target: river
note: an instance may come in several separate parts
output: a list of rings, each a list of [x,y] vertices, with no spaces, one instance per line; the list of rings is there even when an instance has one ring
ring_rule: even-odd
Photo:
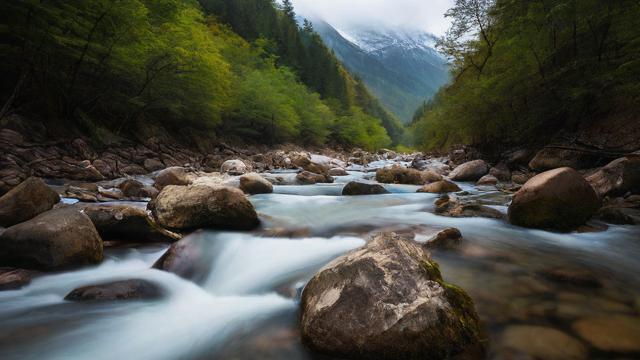
[[[349,180],[372,177],[373,173],[352,171],[349,176],[337,177],[334,184],[276,186],[273,194],[251,196],[263,222],[263,229],[252,232],[199,231],[189,236],[197,239],[208,261],[197,284],[151,267],[169,246],[163,244],[106,249],[105,261],[99,266],[38,277],[21,290],[0,292],[0,356],[3,360],[26,359],[308,359],[316,358],[301,345],[297,329],[298,299],[306,281],[329,260],[364,244],[369,232],[383,230],[416,233],[416,241],[424,240],[440,228],[457,227],[465,237],[459,250],[435,250],[432,257],[440,264],[445,281],[462,286],[473,298],[487,334],[490,359],[521,359],[505,348],[503,332],[513,326],[526,325],[557,329],[578,338],[571,326],[577,320],[595,315],[622,316],[640,321],[640,227],[611,225],[605,232],[561,234],[515,227],[502,220],[479,218],[448,218],[433,214],[436,195],[415,193],[417,186],[385,185],[391,194],[354,197],[340,196],[342,186]],[[145,279],[162,286],[166,294],[161,300],[100,303],[71,303],[63,297],[76,287],[132,278]],[[601,287],[581,286],[556,282],[542,275],[545,270],[557,266],[586,269],[602,282]],[[491,188],[460,183],[466,196],[505,212],[509,197]],[[592,358],[616,358],[614,354],[591,347],[587,341],[581,340]],[[528,350],[531,355],[557,352],[563,349],[547,349],[533,341]],[[274,237],[277,232],[292,236]]]

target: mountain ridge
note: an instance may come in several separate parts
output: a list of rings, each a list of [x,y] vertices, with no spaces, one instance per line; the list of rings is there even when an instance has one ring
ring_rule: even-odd
[[[417,108],[433,97],[440,87],[447,83],[449,79],[447,62],[433,47],[436,37],[421,30],[355,27],[340,29],[321,19],[310,17],[316,31],[350,72],[362,79],[374,95],[391,111],[405,123],[410,123]]]

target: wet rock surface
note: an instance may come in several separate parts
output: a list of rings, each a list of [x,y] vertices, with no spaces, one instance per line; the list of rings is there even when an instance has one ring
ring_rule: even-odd
[[[22,269],[4,268],[0,268],[0,291],[13,290],[17,290],[29,284],[35,272],[28,270]]]
[[[538,326],[531,326],[521,325],[507,328],[502,336],[501,343],[505,350],[514,353],[514,358],[525,358],[532,357],[538,359],[561,360],[572,360],[587,359],[588,355],[587,348],[577,339],[563,332],[553,328]]]
[[[85,286],[74,290],[65,296],[65,300],[70,301],[110,301],[133,300],[142,300],[157,299],[162,297],[164,292],[160,287],[151,282],[137,279],[118,281],[95,285]]]
[[[87,206],[82,206],[83,211],[91,220],[103,240],[111,240],[137,243],[144,242],[174,242],[182,237],[178,234],[164,229],[158,225],[145,209],[138,207],[127,205],[122,205],[94,206],[91,205]]]
[[[411,359],[426,358],[441,359],[454,357],[473,359],[481,356],[482,348],[479,342],[479,327],[472,300],[461,289],[443,282],[437,264],[433,263],[428,253],[417,243],[402,239],[393,234],[381,234],[370,241],[364,248],[353,251],[331,262],[312,278],[304,289],[301,304],[301,329],[303,342],[313,350],[330,355],[349,358]]]
[[[609,352],[626,353],[640,353],[640,343],[638,340],[640,337],[640,317],[635,317],[620,315],[587,318],[577,321],[573,325],[573,329],[585,340],[600,350]]]
[[[390,193],[381,185],[376,183],[360,181],[352,181],[345,185],[342,191],[342,195],[347,195],[351,196],[356,195],[373,195]]]
[[[609,196],[618,196],[623,195],[629,192],[636,194],[640,193],[640,155],[634,155],[621,158],[613,161],[586,178],[586,179],[600,197]]]

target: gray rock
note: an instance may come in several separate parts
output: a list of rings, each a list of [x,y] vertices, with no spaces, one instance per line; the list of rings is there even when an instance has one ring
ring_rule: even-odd
[[[241,160],[227,160],[221,165],[221,169],[220,172],[222,173],[226,173],[232,175],[241,175],[247,173],[248,169],[246,164]]]
[[[394,234],[381,234],[373,239],[363,248],[355,250],[333,261],[320,270],[304,288],[301,303],[301,331],[303,343],[315,351],[337,357],[367,359],[443,359],[447,358],[468,359],[481,358],[483,350],[479,338],[479,325],[472,301],[463,290],[443,281],[437,264],[432,261],[428,252],[418,243],[400,238]]]
[[[633,156],[629,156],[617,159],[602,168],[586,178],[587,182],[591,185],[600,197],[625,195],[627,192],[636,193],[640,193],[640,156]]]
[[[251,174],[246,174],[240,177],[240,189],[248,194],[264,194],[273,192],[273,185],[267,180],[260,175],[255,173],[249,173]]]

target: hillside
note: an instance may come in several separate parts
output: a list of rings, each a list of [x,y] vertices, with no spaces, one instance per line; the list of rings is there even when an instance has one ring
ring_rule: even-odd
[[[396,144],[404,133],[401,125],[368,92],[364,85],[353,79],[314,33],[296,25],[292,7],[278,7],[270,0],[236,1],[190,1],[167,0],[152,2],[141,0],[114,3],[104,0],[91,0],[78,3],[17,1],[1,3],[0,47],[4,55],[0,64],[0,74],[4,80],[0,88],[0,120],[13,113],[41,119],[48,128],[75,129],[98,142],[112,136],[131,136],[139,127],[161,126],[174,133],[192,130],[208,134],[211,139],[225,139],[239,142],[271,144],[293,142],[303,145],[335,144],[373,149]]]
[[[454,144],[472,144],[497,153],[515,147],[547,145],[551,142],[566,147],[579,148],[581,152],[606,151],[619,154],[640,150],[640,123],[637,112],[640,102],[638,82],[640,75],[640,5],[633,1],[583,1],[553,0],[545,4],[504,0],[480,2],[463,1],[449,12],[455,21],[441,47],[453,61],[454,82],[439,92],[433,103],[426,107],[415,123],[412,130],[418,144],[425,149],[442,149]]]
[[[350,71],[361,78],[376,97],[405,123],[410,122],[416,109],[424,102],[432,98],[435,94],[448,80],[448,67],[443,57],[434,50],[435,36],[416,30],[355,27],[340,31],[321,19],[313,19],[314,28]]]

